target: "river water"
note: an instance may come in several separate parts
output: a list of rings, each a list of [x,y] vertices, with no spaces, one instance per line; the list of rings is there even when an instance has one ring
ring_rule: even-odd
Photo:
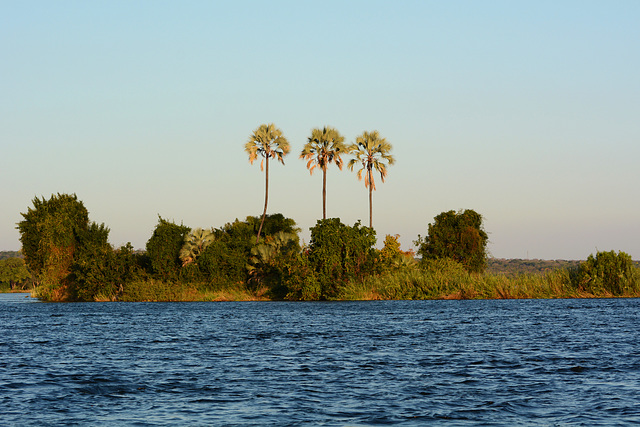
[[[623,425],[640,423],[640,299],[325,302],[89,303],[48,304],[38,302],[21,294],[0,294],[0,425],[324,425],[328,426],[375,425]]]

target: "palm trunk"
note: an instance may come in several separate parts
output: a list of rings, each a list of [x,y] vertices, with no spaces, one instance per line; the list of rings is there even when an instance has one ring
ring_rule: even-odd
[[[262,230],[266,215],[267,210],[268,196],[269,173],[269,157],[267,154],[266,158],[266,162],[265,173],[266,178],[265,183],[266,181],[265,188],[265,200],[264,209],[262,217],[257,236],[256,240],[256,244],[260,243],[259,242],[261,231]]]
[[[370,166],[367,172],[369,175],[369,207],[370,219],[370,223],[369,227],[372,228],[372,193],[373,187],[372,172]]]
[[[322,193],[323,203],[323,220],[326,219],[326,169],[323,168],[323,189]]]

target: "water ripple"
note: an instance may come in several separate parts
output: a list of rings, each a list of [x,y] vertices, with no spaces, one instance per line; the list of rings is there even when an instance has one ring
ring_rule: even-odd
[[[11,425],[269,425],[421,425],[428,424],[467,425],[621,425],[640,423],[640,304],[638,300],[461,301],[413,301],[326,303],[147,303],[41,304],[0,296],[0,423]]]

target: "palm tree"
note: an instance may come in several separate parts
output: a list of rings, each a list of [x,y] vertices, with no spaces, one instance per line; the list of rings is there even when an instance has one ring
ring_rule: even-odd
[[[215,239],[215,234],[213,229],[208,230],[204,230],[200,228],[196,228],[184,237],[184,243],[179,253],[179,257],[182,262],[182,266],[185,266],[195,261],[201,254]]]
[[[395,159],[389,153],[393,146],[387,142],[385,138],[380,138],[378,131],[374,130],[373,132],[365,132],[356,138],[356,142],[349,147],[349,152],[353,153],[355,158],[351,159],[348,165],[349,169],[353,171],[354,166],[359,163],[363,166],[357,172],[358,181],[362,179],[362,172],[365,172],[364,182],[369,191],[369,206],[370,222],[369,227],[372,228],[372,191],[376,189],[373,174],[374,169],[380,173],[382,182],[384,182],[387,172],[387,166],[395,164]]]
[[[265,170],[266,181],[265,186],[265,197],[264,210],[255,243],[259,243],[260,236],[266,215],[268,199],[269,173],[269,159],[274,158],[284,164],[284,156],[289,153],[290,147],[286,138],[282,135],[282,131],[273,124],[263,124],[253,132],[245,146],[245,150],[249,156],[249,160],[252,165],[258,156],[262,156],[261,166],[261,170]]]
[[[325,127],[321,130],[318,128],[314,128],[300,155],[301,159],[308,160],[307,165],[311,175],[316,167],[320,167],[323,173],[322,199],[323,203],[323,219],[326,219],[326,177],[328,165],[333,162],[342,170],[343,162],[340,156],[348,151],[344,143],[344,138],[336,129],[329,127]]]

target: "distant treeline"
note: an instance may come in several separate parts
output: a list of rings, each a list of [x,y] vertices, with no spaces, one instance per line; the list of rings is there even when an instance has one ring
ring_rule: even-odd
[[[0,260],[3,260],[11,258],[23,258],[23,256],[20,251],[0,251]]]
[[[586,260],[561,260],[521,259],[488,258],[486,272],[492,274],[518,275],[523,274],[544,274],[563,269],[574,269],[579,267]],[[640,267],[640,261],[632,261],[636,267]]]

